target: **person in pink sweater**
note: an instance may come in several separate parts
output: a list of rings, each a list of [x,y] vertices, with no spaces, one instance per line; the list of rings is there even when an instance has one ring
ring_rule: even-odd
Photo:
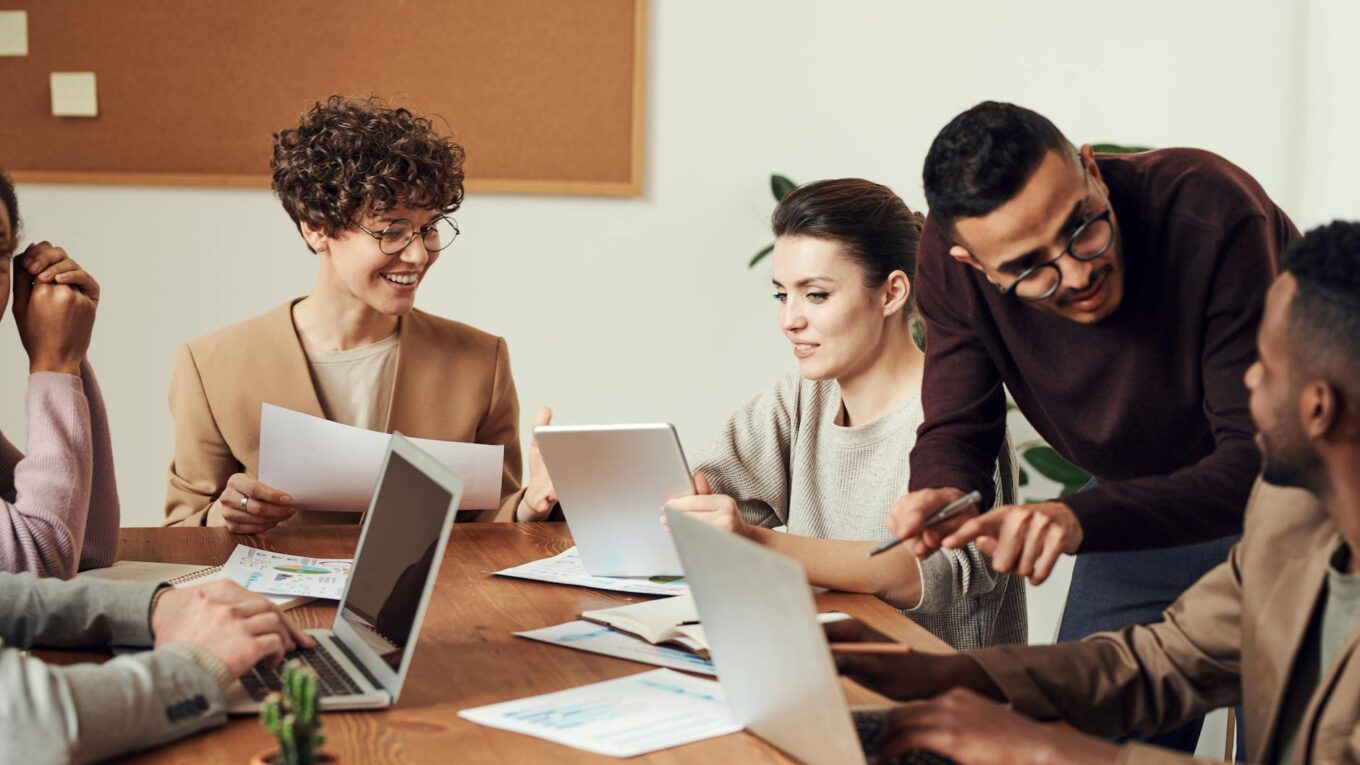
[[[82,569],[108,566],[115,560],[120,516],[107,417],[95,378],[86,358],[100,293],[98,283],[61,249],[45,241],[32,244],[16,257],[20,222],[15,191],[8,177],[0,170],[0,318],[9,302],[12,275],[15,324],[29,360],[27,455],[0,433],[0,571],[69,578]]]

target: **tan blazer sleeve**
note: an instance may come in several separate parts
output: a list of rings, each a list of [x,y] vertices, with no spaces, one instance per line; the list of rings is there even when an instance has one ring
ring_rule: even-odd
[[[988,648],[971,653],[1001,689],[1016,710],[1037,719],[1061,718],[1087,733],[1109,737],[1135,732],[1146,734],[1173,729],[1215,710],[1241,701],[1240,662],[1242,599],[1241,544],[1234,547],[1228,559],[1187,590],[1167,611],[1163,622],[1093,635],[1080,642],[1052,646]],[[1146,757],[1150,754],[1125,752],[1129,757]],[[1132,759],[1138,762],[1159,762],[1168,760]]]
[[[511,371],[508,348],[503,338],[497,338],[495,369],[490,400],[486,414],[477,428],[476,443],[504,446],[502,489],[502,500],[499,510],[483,512],[476,520],[513,521],[515,510],[524,494],[520,481],[523,466],[519,430],[519,403]]]
[[[174,426],[174,454],[168,470],[164,526],[222,525],[220,517],[210,509],[224,488],[229,477],[243,469],[232,453],[220,431],[209,405],[197,364],[189,345],[182,345],[178,351],[171,382],[169,400]]]

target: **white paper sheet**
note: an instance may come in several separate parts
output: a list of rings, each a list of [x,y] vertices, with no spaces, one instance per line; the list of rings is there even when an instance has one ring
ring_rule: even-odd
[[[460,711],[459,716],[479,724],[533,736],[590,752],[617,757],[629,757],[740,731],[743,727],[735,722],[724,700],[721,687],[716,681],[692,677],[665,668],[536,697]]]
[[[496,575],[599,589],[640,594],[670,596],[689,593],[689,587],[683,580],[670,577],[631,578],[617,577],[595,577],[586,573],[575,546],[557,555],[498,571]]]
[[[687,651],[667,646],[652,645],[643,640],[585,620],[578,620],[544,628],[513,633],[519,636],[570,648],[694,673],[717,676],[712,662]]]
[[[222,575],[234,580],[250,591],[275,596],[297,596],[338,600],[342,597],[352,566],[352,559],[321,559],[268,551],[239,544],[224,565]]]
[[[259,459],[259,480],[292,496],[297,507],[306,510],[362,512],[368,508],[390,438],[389,434],[350,426],[264,403],[262,408]],[[504,447],[414,438],[413,442],[460,476],[464,482],[464,491],[459,510],[487,510],[499,507]]]

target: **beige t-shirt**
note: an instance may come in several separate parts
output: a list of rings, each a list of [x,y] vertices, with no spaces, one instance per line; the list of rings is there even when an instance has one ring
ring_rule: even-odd
[[[387,337],[369,345],[343,351],[310,351],[306,353],[317,394],[324,414],[332,421],[380,432],[386,429],[396,369],[399,332]]]
[[[324,414],[329,420],[357,427],[379,431],[386,431],[397,363],[399,331],[371,345],[347,350],[306,352],[315,389]],[[297,514],[292,522],[303,525],[359,523],[362,517],[361,513],[319,511],[305,511]]]

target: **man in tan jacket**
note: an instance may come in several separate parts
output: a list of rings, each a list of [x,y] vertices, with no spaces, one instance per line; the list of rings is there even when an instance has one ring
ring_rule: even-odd
[[[926,748],[963,763],[1178,763],[1192,761],[1185,755],[1138,743],[1118,745],[1099,738],[1171,730],[1216,708],[1243,704],[1247,761],[1279,763],[1360,763],[1360,223],[1339,222],[1314,230],[1290,248],[1268,296],[1258,339],[1259,359],[1245,375],[1265,469],[1248,506],[1244,537],[1227,559],[1170,606],[1160,623],[1093,635],[1080,642],[1050,646],[992,648],[951,656],[893,653],[836,653],[841,672],[891,697],[911,701],[893,711],[887,754]],[[829,627],[833,641],[883,640],[856,623]],[[1035,721],[1057,719],[1073,727],[1041,725]]]

